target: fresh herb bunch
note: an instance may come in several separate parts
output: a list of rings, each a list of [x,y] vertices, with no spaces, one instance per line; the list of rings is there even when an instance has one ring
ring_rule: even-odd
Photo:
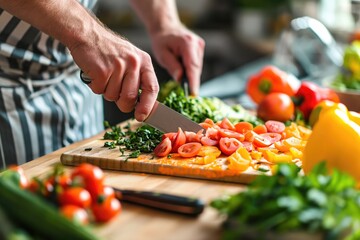
[[[263,175],[258,177],[250,184],[246,190],[237,194],[213,200],[210,205],[226,216],[228,225],[224,234],[224,239],[241,239],[238,237],[246,235],[249,228],[258,234],[256,239],[264,238],[265,235],[271,231],[281,233],[296,231],[303,231],[311,233],[319,233],[324,237],[321,239],[344,239],[344,234],[347,239],[360,239],[360,192],[355,189],[355,182],[353,178],[346,174],[336,170],[333,171],[331,175],[327,174],[325,163],[320,163],[312,172],[305,176],[299,174],[299,169],[296,165],[280,164],[276,173],[272,177]],[[234,225],[237,227],[230,227],[230,223]]]
[[[131,130],[130,123],[122,128],[119,126],[110,126],[106,120],[104,123],[105,128],[110,128],[111,131],[106,131],[103,137],[106,140],[113,140],[110,142],[105,142],[104,146],[111,148],[116,148],[116,146],[120,146],[120,151],[124,154],[125,150],[132,151],[128,157],[138,157],[142,153],[148,153],[153,152],[154,148],[159,144],[163,133],[160,131],[148,125],[143,125],[139,127],[135,130]]]
[[[218,98],[214,97],[211,98],[207,97],[186,97],[183,92],[171,92],[165,99],[163,103],[169,107],[193,120],[198,123],[202,122],[207,118],[211,119],[216,122],[220,121],[226,117],[227,118],[234,123],[236,122],[245,121],[251,122],[255,125],[262,123],[256,116],[245,109],[240,105],[231,106],[227,104]]]

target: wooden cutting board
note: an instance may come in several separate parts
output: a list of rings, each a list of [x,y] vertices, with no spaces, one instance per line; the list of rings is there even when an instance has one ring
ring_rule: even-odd
[[[98,139],[75,149],[65,152],[61,156],[61,160],[62,164],[67,165],[76,166],[84,162],[96,165],[103,169],[124,171],[165,175],[192,178],[247,184],[251,182],[255,177],[264,173],[249,167],[246,171],[242,172],[227,169],[227,165],[226,156],[221,155],[215,162],[205,165],[194,162],[195,158],[182,158],[173,153],[171,158],[166,157],[162,158],[158,158],[151,154],[143,154],[136,158],[128,158],[122,155],[118,148],[110,149],[104,146],[104,144],[107,140]],[[264,168],[269,167],[264,164]]]

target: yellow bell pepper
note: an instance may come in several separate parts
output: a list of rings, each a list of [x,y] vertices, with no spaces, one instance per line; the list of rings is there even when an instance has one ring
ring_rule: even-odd
[[[320,113],[317,121],[310,136],[303,152],[302,165],[305,174],[309,172],[314,166],[320,162],[325,161],[330,172],[334,168],[344,171],[353,176],[360,187],[360,125],[357,124],[357,118],[350,113],[344,105],[334,105],[326,109],[323,109]]]

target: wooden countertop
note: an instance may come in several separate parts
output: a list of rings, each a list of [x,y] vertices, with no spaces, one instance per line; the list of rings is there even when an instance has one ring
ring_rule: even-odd
[[[202,214],[196,218],[161,211],[133,204],[122,202],[122,213],[117,217],[107,224],[96,226],[93,232],[102,239],[111,240],[130,240],[147,239],[165,240],[180,239],[203,240],[220,239],[221,233],[221,226],[222,220],[217,211],[207,206]],[[228,193],[235,193],[243,189],[245,185],[193,179],[137,173],[104,170],[106,177],[106,183],[111,186],[126,189],[132,189],[150,191],[156,191],[165,193],[199,198],[207,203],[213,199]],[[60,162],[61,153],[81,146],[103,136],[102,132],[94,137],[78,142],[22,165],[28,178],[45,175],[51,171],[54,165]],[[64,167],[67,171],[72,167]]]

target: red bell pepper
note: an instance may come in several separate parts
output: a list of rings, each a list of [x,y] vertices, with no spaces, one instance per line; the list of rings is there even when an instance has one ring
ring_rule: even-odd
[[[293,99],[295,104],[300,111],[301,111],[303,115],[305,120],[308,120],[309,116],[311,112],[317,104],[323,100],[330,100],[334,102],[339,102],[339,98],[336,93],[332,90],[327,88],[323,88],[312,82],[304,81],[303,81],[300,86]]]
[[[249,77],[246,88],[246,92],[255,103],[259,104],[266,95],[273,92],[279,92],[284,93],[290,96],[294,96],[300,84],[300,82],[297,78],[292,76],[276,67],[272,65],[269,65],[264,67],[257,73]]]

